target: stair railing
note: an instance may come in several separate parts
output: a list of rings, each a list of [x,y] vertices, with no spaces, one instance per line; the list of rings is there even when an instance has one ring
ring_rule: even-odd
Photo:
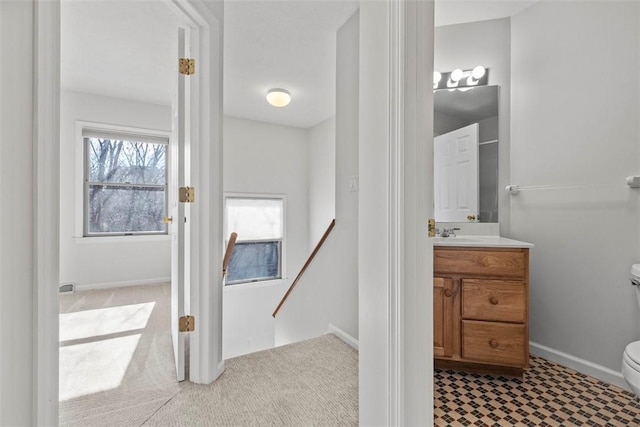
[[[234,248],[237,237],[237,233],[236,232],[232,232],[229,238],[229,239],[223,260],[222,270],[223,276],[223,277],[226,276],[227,270],[228,265]]]
[[[285,294],[276,308],[272,315],[275,318],[280,309],[300,279],[307,268],[311,263],[317,253],[320,249],[331,232],[335,225],[335,219],[333,219],[323,235],[314,249],[291,285]]]

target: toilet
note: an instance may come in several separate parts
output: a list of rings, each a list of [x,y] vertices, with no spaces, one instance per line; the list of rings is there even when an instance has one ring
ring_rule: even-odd
[[[622,374],[628,384],[637,397],[640,397],[640,341],[636,341],[627,345],[623,355],[622,370]],[[631,269],[631,281],[635,288],[639,305],[640,303],[640,264],[634,264]]]

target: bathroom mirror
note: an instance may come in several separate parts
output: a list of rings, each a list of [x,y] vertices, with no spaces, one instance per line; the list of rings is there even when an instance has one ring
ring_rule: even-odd
[[[498,160],[499,126],[498,110],[499,86],[481,86],[472,88],[434,90],[434,208],[436,222],[498,222]]]

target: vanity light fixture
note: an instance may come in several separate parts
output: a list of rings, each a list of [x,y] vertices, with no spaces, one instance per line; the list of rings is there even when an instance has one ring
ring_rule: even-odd
[[[291,97],[290,93],[286,89],[278,88],[271,88],[267,93],[266,98],[269,104],[275,107],[284,107],[288,105],[291,101]]]
[[[441,73],[435,70],[433,82],[434,89],[447,89],[454,90],[457,88],[466,88],[485,85],[488,85],[488,69],[482,66],[477,66],[469,70],[456,69],[447,73]]]

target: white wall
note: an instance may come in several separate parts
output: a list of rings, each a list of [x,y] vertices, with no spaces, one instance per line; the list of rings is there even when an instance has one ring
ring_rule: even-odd
[[[349,177],[358,175],[358,81],[359,21],[356,13],[337,33],[336,115],[335,119],[336,139],[336,163],[335,212],[336,224],[331,234],[277,316],[276,321],[276,344],[281,345],[317,336],[326,332],[331,324],[357,339],[358,334],[358,191],[349,191]]]
[[[61,187],[60,202],[60,282],[76,282],[79,287],[104,284],[113,285],[122,285],[134,283],[146,283],[168,279],[170,275],[170,241],[168,236],[140,236],[92,238],[82,238],[82,184],[83,180],[82,165],[82,142],[76,131],[76,120],[170,132],[171,126],[171,108],[167,107],[68,91],[62,91],[61,96],[60,125],[60,183]]]
[[[33,56],[33,1],[2,1],[0,5],[0,56],[12,59],[0,61],[0,166],[0,262],[0,374],[0,425],[7,426],[36,425],[32,413],[35,396],[33,376],[34,364],[34,271],[36,267],[34,259],[34,206],[32,196],[36,189],[33,180],[32,96]]]
[[[530,337],[533,342],[618,372],[625,344],[640,338],[640,315],[633,289],[628,280],[631,265],[640,261],[640,213],[638,205],[639,191],[625,186],[625,176],[640,173],[640,135],[638,129],[639,95],[639,2],[592,1],[588,2],[539,2],[512,18],[512,67],[511,174],[513,183],[521,185],[585,185],[581,188],[529,191],[511,197],[511,229],[513,237],[532,242],[530,280]]]
[[[510,30],[510,22],[509,18],[500,19],[436,27],[435,31],[434,68],[442,72],[449,72],[456,68],[470,69],[477,65],[482,65],[489,69],[489,85],[499,85],[499,188],[503,188],[510,183],[510,102],[511,97]],[[501,235],[510,236],[509,223],[509,200],[503,191],[499,193],[499,219]]]
[[[224,192],[259,194],[282,194],[286,196],[285,223],[286,246],[284,279],[280,281],[228,286],[224,288],[223,329],[223,344],[224,358],[273,347],[275,340],[273,311],[309,255],[309,215],[307,163],[308,151],[307,131],[303,129],[229,117],[224,118]]]
[[[335,116],[309,129],[307,134],[309,147],[308,159],[309,209],[309,238],[310,252],[315,247],[331,221],[335,218],[336,196],[336,143]]]

